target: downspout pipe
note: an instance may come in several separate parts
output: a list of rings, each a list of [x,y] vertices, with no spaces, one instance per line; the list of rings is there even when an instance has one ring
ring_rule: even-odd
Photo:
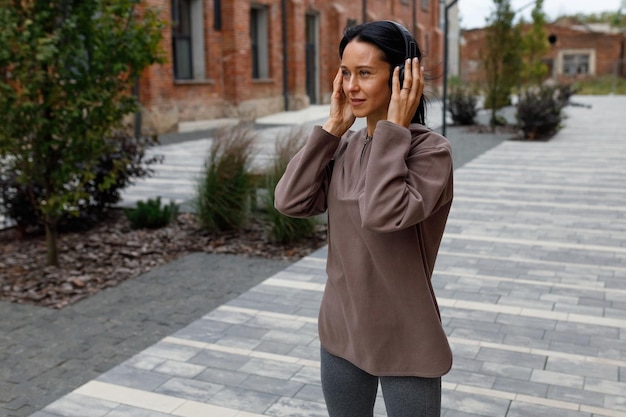
[[[449,41],[448,37],[449,25],[449,9],[455,5],[458,0],[454,0],[450,3],[445,5],[444,32],[444,67],[443,92],[442,115],[443,118],[442,123],[442,135],[446,137],[447,119],[447,92],[448,70],[448,59]]]
[[[281,8],[282,39],[283,59],[282,64],[284,108],[285,112],[289,110],[289,102],[288,79],[288,46],[287,23],[287,0],[281,0]]]
[[[367,0],[362,0],[362,23],[368,22],[367,21]]]
[[[412,31],[413,35],[417,40],[417,8],[416,4],[417,0],[413,0],[412,5]]]

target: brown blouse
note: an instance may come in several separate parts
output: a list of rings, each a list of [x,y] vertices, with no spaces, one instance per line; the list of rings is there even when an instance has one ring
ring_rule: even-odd
[[[275,191],[275,206],[281,212],[292,217],[308,217],[328,211],[328,234],[327,281],[319,313],[319,332],[321,345],[329,352],[345,359],[372,375],[437,377],[449,372],[452,362],[452,354],[442,325],[431,281],[432,273],[453,197],[453,171],[450,144],[444,137],[418,124],[412,124],[409,129],[386,121],[379,121],[371,141],[366,141],[366,130],[348,132],[341,138],[335,137],[318,126],[314,127],[306,144],[290,162]]]

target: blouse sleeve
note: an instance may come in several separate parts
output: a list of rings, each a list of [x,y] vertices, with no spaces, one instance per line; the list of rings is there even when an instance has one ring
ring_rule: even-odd
[[[275,188],[275,208],[280,212],[291,217],[308,217],[317,215],[327,211],[327,192],[332,170],[330,163],[341,139],[328,133],[319,126],[315,126],[303,148],[293,157],[287,166],[286,170]]]
[[[453,192],[451,148],[447,140],[435,132],[425,131],[418,140],[412,139],[410,130],[387,121],[381,121],[377,125],[372,142],[372,148],[366,172],[364,193],[359,197],[359,206],[363,227],[374,231],[389,232],[409,227],[421,222],[452,200]]]

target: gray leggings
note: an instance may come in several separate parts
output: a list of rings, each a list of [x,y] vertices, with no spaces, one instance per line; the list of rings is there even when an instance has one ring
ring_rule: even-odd
[[[358,368],[349,362],[331,354],[321,348],[321,380],[324,397],[330,417],[372,417],[379,381],[382,388],[385,405],[388,417],[440,417],[441,403],[441,378],[404,377],[400,376],[378,377],[370,374]]]

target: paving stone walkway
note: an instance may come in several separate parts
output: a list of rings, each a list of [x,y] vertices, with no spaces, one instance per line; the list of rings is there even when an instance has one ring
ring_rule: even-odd
[[[626,96],[580,97],[593,108],[567,107],[566,127],[548,142],[506,141],[455,171],[455,199],[433,278],[443,320],[455,357],[453,369],[443,380],[443,417],[555,417],[626,417],[626,166]],[[319,346],[316,323],[317,309],[324,286],[325,247],[262,282],[47,406],[31,417],[195,417],[326,416],[319,381]],[[385,416],[382,398],[376,404],[376,416]]]

